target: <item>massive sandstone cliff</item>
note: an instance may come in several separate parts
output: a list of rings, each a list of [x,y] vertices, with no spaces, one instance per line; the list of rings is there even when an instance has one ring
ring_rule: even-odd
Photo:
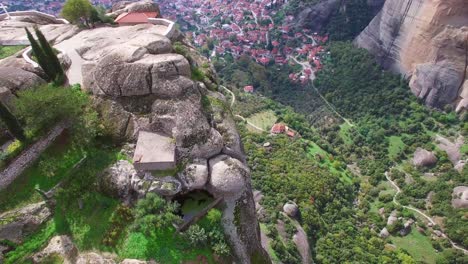
[[[410,80],[410,86],[413,93],[424,100],[428,106],[441,108],[449,104],[456,107],[457,112],[468,108],[468,83],[467,73],[468,51],[468,0],[387,0],[381,12],[375,17],[364,31],[356,38],[355,43],[360,47],[367,49],[376,56],[379,62],[386,68],[407,76]]]

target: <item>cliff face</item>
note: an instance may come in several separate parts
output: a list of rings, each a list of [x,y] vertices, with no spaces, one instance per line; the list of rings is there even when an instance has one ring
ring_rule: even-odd
[[[413,93],[424,100],[428,106],[441,108],[448,104],[453,104],[458,112],[468,108],[468,84],[467,80],[468,42],[468,0],[394,0],[386,2],[380,13],[375,17],[364,31],[356,38],[355,43],[373,53],[384,67],[400,73],[410,78],[410,86]]]
[[[350,3],[349,1],[337,0],[322,0],[317,3],[312,5],[303,4],[300,12],[296,16],[298,21],[294,21],[294,26],[298,29],[307,28],[317,32],[325,28],[330,21],[333,15],[339,10],[341,10],[341,13],[346,13],[347,8]],[[385,0],[367,0],[365,4],[369,10],[371,16],[373,16],[377,14],[382,7]]]

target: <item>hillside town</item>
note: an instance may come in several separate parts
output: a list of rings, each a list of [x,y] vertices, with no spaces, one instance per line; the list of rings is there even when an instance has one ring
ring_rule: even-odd
[[[303,67],[300,72],[290,74],[289,78],[291,82],[305,84],[316,77],[314,73],[322,68],[322,60],[324,53],[324,45],[328,40],[328,36],[322,36],[308,29],[297,30],[294,26],[294,17],[278,11],[288,2],[284,0],[235,1],[225,0],[218,1],[206,0],[187,1],[181,0],[158,0],[159,4],[164,17],[177,22],[181,25],[181,29],[190,33],[189,37],[195,45],[200,48],[207,57],[224,56],[229,55],[236,58],[244,54],[251,56],[257,63],[266,66],[270,65],[299,64]],[[58,15],[63,5],[64,0],[49,1],[15,0],[3,0],[3,4],[7,6],[10,11],[35,9],[49,14]],[[117,1],[113,0],[92,0],[92,4],[109,7]]]
[[[205,54],[209,57],[230,55],[236,58],[244,54],[250,55],[256,62],[262,65],[283,65],[289,63],[302,65],[302,71],[289,76],[291,81],[305,83],[314,78],[314,73],[322,68],[322,56],[324,52],[323,44],[328,41],[328,36],[321,36],[316,32],[306,29],[297,30],[293,27],[294,21],[294,16],[285,16],[283,12],[278,12],[287,1],[282,0],[240,1],[223,0],[219,1],[201,0],[194,1],[172,0],[160,0],[159,3],[164,16],[174,21],[178,21],[184,31],[191,31],[190,36],[196,46],[200,47]]]

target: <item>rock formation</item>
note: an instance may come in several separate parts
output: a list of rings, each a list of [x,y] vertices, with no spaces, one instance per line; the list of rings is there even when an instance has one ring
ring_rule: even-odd
[[[459,187],[455,187],[452,194],[452,206],[455,208],[468,208],[468,187],[466,186],[457,186]]]
[[[283,210],[289,217],[296,218],[299,214],[299,210],[298,206],[294,203],[292,202],[288,202],[283,206]]]
[[[149,261],[150,262],[131,259],[125,259],[119,262],[115,260],[112,256],[106,256],[102,253],[88,252],[80,253],[77,248],[72,241],[70,237],[63,235],[53,237],[45,248],[39,252],[33,255],[31,259],[33,263],[37,264],[42,263],[50,263],[46,260],[52,256],[56,256],[60,257],[62,261],[61,263],[68,264],[88,264],[92,263],[101,264],[142,264],[151,263],[156,264],[155,262]]]
[[[160,16],[160,10],[158,5],[153,2],[155,1],[148,0],[144,0],[142,1],[135,2],[129,1],[120,1],[116,3],[114,3],[111,9],[111,13],[107,14],[111,17],[114,18],[118,16],[123,13],[132,12],[157,12]]]
[[[166,35],[169,26],[161,25],[144,24],[124,27],[102,27],[90,30],[74,31],[72,26],[65,25],[73,34],[62,37],[55,35],[55,31],[47,29],[50,25],[40,27],[47,38],[54,41],[56,47],[71,58],[71,66],[67,74],[82,84],[82,88],[90,93],[95,107],[98,112],[108,134],[119,142],[135,142],[140,130],[165,134],[172,138],[176,147],[177,164],[181,167],[177,174],[164,177],[156,177],[147,172],[135,170],[134,166],[126,161],[120,161],[109,168],[99,177],[100,189],[107,193],[126,201],[144,196],[148,191],[171,197],[178,193],[201,189],[209,191],[213,196],[223,198],[223,217],[222,221],[227,240],[231,246],[235,263],[270,263],[268,255],[261,246],[259,229],[251,187],[250,172],[246,165],[242,144],[233,117],[223,95],[217,92],[216,76],[212,67],[200,67],[204,65],[209,65],[209,61],[188,46],[183,47],[188,51],[182,55],[175,53],[171,43],[180,38],[180,33]],[[142,3],[132,4],[125,3],[115,7],[114,12],[146,11],[151,0]],[[79,255],[75,263],[87,263],[94,261],[101,263],[114,263],[93,253]],[[203,83],[191,80],[191,70],[197,66],[204,74]],[[12,90],[22,88],[21,84]]]
[[[22,242],[26,236],[30,235],[40,228],[40,226],[48,220],[49,220],[52,215],[52,212],[47,205],[46,202],[40,202],[42,203],[31,204],[22,208],[14,210],[0,214],[0,218],[2,221],[0,224],[0,240],[8,240],[13,242],[18,243]]]
[[[416,166],[421,167],[429,167],[434,165],[437,163],[437,159],[434,153],[421,148],[417,148],[414,154],[413,160],[413,164]]]
[[[293,22],[297,29],[308,28],[315,32],[321,31],[329,22],[331,17],[339,10],[345,10],[346,8],[347,1],[339,0],[325,0],[321,1],[318,1],[312,5],[308,5],[302,2],[302,7],[297,15],[297,20]],[[367,5],[373,15],[377,14],[386,0],[367,0]]]
[[[93,94],[95,104],[110,134],[120,141],[135,141],[140,130],[165,134],[174,139],[178,164],[187,164],[177,176],[155,177],[149,173],[136,172],[130,163],[123,161],[108,169],[101,179],[110,191],[124,200],[133,193],[139,198],[149,191],[170,197],[178,193],[201,189],[208,190],[214,197],[222,197],[224,201],[223,223],[228,240],[232,247],[234,256],[239,263],[268,263],[268,258],[260,243],[260,237],[250,183],[250,173],[246,165],[241,143],[235,124],[223,95],[215,91],[207,90],[207,86],[213,87],[213,81],[209,85],[191,80],[191,67],[197,67],[208,62],[191,50],[189,59],[173,52],[172,40],[162,35],[159,27],[148,24],[129,27],[103,28],[81,32],[70,39],[70,43],[80,43],[74,48],[82,59],[83,88]],[[213,75],[204,79],[214,79]]]
[[[379,14],[375,17],[364,31],[356,38],[355,43],[360,47],[365,48],[375,55],[380,63],[386,68],[402,74],[410,79],[410,86],[413,93],[424,100],[428,106],[441,108],[448,104],[456,105],[456,111],[468,108],[468,79],[466,74],[468,61],[468,5],[466,0],[395,0],[386,2]]]

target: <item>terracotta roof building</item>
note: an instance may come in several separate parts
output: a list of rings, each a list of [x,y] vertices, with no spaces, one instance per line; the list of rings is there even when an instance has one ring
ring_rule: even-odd
[[[275,123],[271,129],[271,133],[276,134],[280,134],[285,132],[286,130],[286,126],[283,124],[277,123],[276,125]]]
[[[255,92],[254,91],[254,87],[250,85],[251,86],[245,86],[244,88],[244,92],[251,93]]]
[[[123,13],[116,18],[115,22],[119,24],[119,26],[135,25],[140,24],[144,24],[148,23],[148,18],[157,18],[159,14],[156,12],[133,12],[129,13]]]

